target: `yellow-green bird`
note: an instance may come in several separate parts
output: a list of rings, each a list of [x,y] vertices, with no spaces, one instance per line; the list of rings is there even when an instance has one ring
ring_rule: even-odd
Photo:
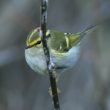
[[[80,47],[81,47],[80,43],[85,35],[89,32],[89,30],[93,29],[96,25],[86,28],[84,31],[77,33],[68,33],[52,30],[47,30],[46,35],[47,43],[49,50],[50,54],[50,58],[52,63],[54,66],[56,70],[60,70],[61,72],[74,66],[78,60],[80,55]],[[31,32],[27,38],[26,43],[25,54],[25,58],[29,66],[36,72],[40,74],[45,75],[47,74],[47,66],[46,61],[42,44],[41,37],[41,32],[42,32],[40,27],[38,27]]]

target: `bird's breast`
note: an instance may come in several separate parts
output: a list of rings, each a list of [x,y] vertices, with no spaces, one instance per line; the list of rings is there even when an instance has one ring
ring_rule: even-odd
[[[41,74],[45,74],[45,73],[47,69],[46,60],[45,59],[44,52],[42,48],[38,48],[34,47],[35,48],[26,49],[25,52],[25,57],[28,64],[34,71],[40,73]]]
[[[76,63],[79,57],[80,53],[79,54],[80,50],[80,46],[79,45],[74,47],[73,47],[67,52],[61,53],[52,49],[50,49],[50,57],[51,61],[55,66],[56,68],[60,68],[61,66],[61,68],[65,67],[66,68],[73,67]],[[45,57],[44,53],[43,48],[39,48],[33,47],[35,48],[30,48],[25,50],[25,57],[28,64],[32,69],[40,74],[46,74],[47,72],[47,66]]]

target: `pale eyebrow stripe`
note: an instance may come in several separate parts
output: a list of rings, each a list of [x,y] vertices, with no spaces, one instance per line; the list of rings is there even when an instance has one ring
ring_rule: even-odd
[[[28,41],[30,42],[31,38],[37,31],[36,28],[31,34]]]

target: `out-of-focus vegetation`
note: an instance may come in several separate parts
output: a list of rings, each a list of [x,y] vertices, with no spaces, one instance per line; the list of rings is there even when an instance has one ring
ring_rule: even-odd
[[[31,30],[40,25],[40,0],[0,0],[0,110],[52,110],[51,99],[48,93],[49,83],[48,76],[41,76],[30,69],[27,65],[24,58],[24,53],[25,41],[28,34]],[[61,110],[110,110],[110,49],[110,20],[104,23],[104,24],[98,27],[92,32],[89,33],[82,43],[82,47],[80,60],[77,63],[74,68],[66,72],[61,76],[59,84],[59,88],[61,88],[60,101],[61,106]],[[110,5],[110,0],[49,0],[48,17],[48,28],[53,29],[59,30],[67,32],[76,32],[80,31],[88,26],[97,22],[103,19],[110,17],[110,13],[109,9]]]

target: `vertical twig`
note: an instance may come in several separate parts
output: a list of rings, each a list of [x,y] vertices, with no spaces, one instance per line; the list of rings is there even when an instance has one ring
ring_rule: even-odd
[[[49,75],[51,88],[52,92],[52,96],[54,105],[54,110],[60,110],[59,100],[58,95],[56,81],[56,79],[54,75],[54,69],[53,69],[51,64],[50,55],[46,40],[46,36],[47,24],[47,12],[48,0],[41,0],[41,23],[42,37],[42,41],[45,57],[46,57],[47,69]]]

